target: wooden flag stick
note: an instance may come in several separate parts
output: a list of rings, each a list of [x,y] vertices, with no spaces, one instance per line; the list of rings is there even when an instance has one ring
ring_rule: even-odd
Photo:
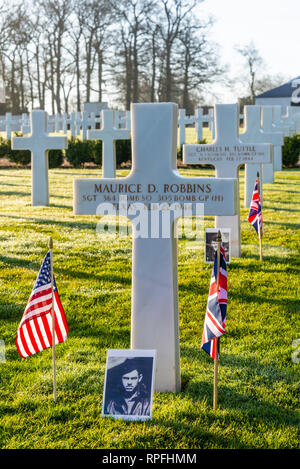
[[[214,378],[213,399],[213,409],[217,409],[218,389],[218,363],[219,359],[218,354],[218,338],[215,338],[214,341],[215,354],[214,361]],[[217,240],[217,280],[216,278],[217,293],[218,295],[219,289],[219,283],[220,261],[220,248],[222,239],[220,230],[218,231]]]
[[[258,235],[259,239],[260,257],[260,261],[262,261],[263,260],[262,255],[262,243],[261,228],[260,224],[259,217],[257,217],[258,223]],[[259,174],[257,171],[257,178],[258,182],[257,187],[259,195],[260,195],[260,185]]]
[[[52,313],[52,353],[53,373],[53,393],[54,401],[56,401],[56,363],[55,342],[55,321],[54,302],[53,281],[53,241],[51,236],[49,239],[50,261],[51,273],[51,281],[52,303],[52,309],[51,307]]]

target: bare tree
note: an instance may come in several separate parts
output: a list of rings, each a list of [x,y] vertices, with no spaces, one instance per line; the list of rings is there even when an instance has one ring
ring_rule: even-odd
[[[97,81],[98,85],[98,94],[102,99],[103,73],[104,52],[109,36],[108,29],[111,23],[111,18],[112,16],[110,4],[108,0],[84,0],[83,5],[85,11],[83,35],[85,54],[85,80],[86,100],[90,102],[91,95],[91,91],[95,91],[92,87],[93,77],[93,72],[98,61],[98,77]]]
[[[180,105],[185,108],[188,114],[193,114],[195,101],[198,100],[201,92],[200,87],[202,88],[211,82],[216,80],[225,73],[224,69],[219,65],[218,56],[216,49],[217,46],[207,40],[207,33],[212,24],[211,18],[205,22],[201,22],[197,19],[189,18],[183,22],[181,30],[179,34],[179,45],[177,51],[177,73],[181,90],[180,93],[181,97],[180,101]]]
[[[140,102],[141,81],[144,67],[147,61],[146,57],[149,38],[148,19],[151,12],[152,14],[155,7],[155,2],[148,0],[126,0],[121,3],[117,1],[111,0],[111,4],[115,11],[117,22],[117,28],[115,32],[115,37],[121,36],[121,49],[117,50],[120,44],[117,41],[116,56],[122,60],[117,67],[118,73],[116,77],[117,84],[125,92],[125,106],[128,110],[131,102]],[[117,61],[113,61],[114,67]]]
[[[162,20],[159,25],[159,30],[162,42],[162,46],[164,51],[164,54],[162,58],[163,62],[163,66],[161,68],[163,75],[161,81],[161,94],[160,99],[164,101],[171,101],[174,83],[174,75],[172,69],[173,65],[172,60],[173,49],[176,41],[180,33],[182,24],[198,3],[204,0],[158,0],[162,8]]]
[[[1,54],[2,69],[11,104],[11,111],[14,113],[20,113],[26,110],[27,99],[26,98],[24,69],[26,50],[30,40],[30,26],[28,16],[26,13],[26,4],[22,5],[13,5],[10,9],[2,13],[2,23],[0,32],[1,38],[0,46]]]
[[[68,30],[69,25],[68,22],[72,9],[72,2],[69,0],[38,0],[44,17],[44,27],[47,32],[50,60],[50,76],[51,80],[50,84],[52,93],[52,108],[55,100],[56,106],[57,113],[62,113],[61,98],[61,81],[63,61],[63,48],[64,38]],[[55,75],[56,80],[54,83],[54,76]]]
[[[82,73],[81,69],[82,53],[82,45],[83,33],[85,25],[86,17],[86,11],[82,0],[74,0],[73,11],[73,15],[74,19],[72,22],[72,27],[69,31],[70,40],[71,40],[69,51],[73,59],[75,65],[76,85],[76,105],[77,111],[81,111],[81,81]]]
[[[255,104],[255,96],[256,76],[258,71],[263,64],[264,63],[262,58],[252,42],[251,43],[242,47],[238,46],[235,47],[238,53],[244,57],[246,61],[246,65],[248,69],[249,77],[249,87],[251,99],[251,104]]]

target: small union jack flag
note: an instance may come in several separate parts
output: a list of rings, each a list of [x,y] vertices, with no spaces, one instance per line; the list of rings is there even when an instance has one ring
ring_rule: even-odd
[[[259,183],[258,178],[255,183],[254,191],[253,192],[252,197],[249,214],[248,215],[248,220],[252,225],[255,229],[259,237],[262,237],[263,231],[262,211],[261,202],[260,196],[258,188],[259,187]]]
[[[34,286],[22,318],[17,332],[16,343],[18,352],[21,357],[25,358],[52,346],[52,300],[51,277],[51,260],[49,251],[45,257]],[[55,344],[63,342],[67,339],[68,327],[64,311],[59,297],[54,278],[53,276],[53,304],[55,316]]]
[[[220,250],[219,288],[217,292],[217,269],[218,267],[217,254],[216,250],[213,269],[211,279],[204,326],[201,346],[205,352],[207,352],[213,359],[216,357],[216,351],[219,355],[219,338],[225,333],[227,302],[227,278],[226,257],[224,249],[221,243]]]

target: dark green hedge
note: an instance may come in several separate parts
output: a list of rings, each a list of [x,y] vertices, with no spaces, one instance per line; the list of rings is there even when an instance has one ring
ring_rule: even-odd
[[[285,137],[284,140],[284,145],[282,149],[282,160],[283,166],[288,167],[295,167],[297,164],[299,160],[300,154],[300,135],[298,134],[291,137]]]

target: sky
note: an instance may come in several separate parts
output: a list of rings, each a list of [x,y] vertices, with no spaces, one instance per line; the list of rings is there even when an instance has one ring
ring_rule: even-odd
[[[244,58],[234,50],[235,45],[242,46],[248,44],[252,41],[264,61],[263,73],[268,75],[285,77],[287,81],[300,75],[300,0],[206,0],[197,7],[197,14],[200,18],[212,15],[215,20],[209,38],[219,44],[219,51],[222,63],[229,65],[229,75],[238,79],[242,82],[245,71]],[[237,98],[236,90],[227,89],[213,84],[211,91],[218,93],[218,99],[209,97],[210,101],[227,103],[236,102]]]

